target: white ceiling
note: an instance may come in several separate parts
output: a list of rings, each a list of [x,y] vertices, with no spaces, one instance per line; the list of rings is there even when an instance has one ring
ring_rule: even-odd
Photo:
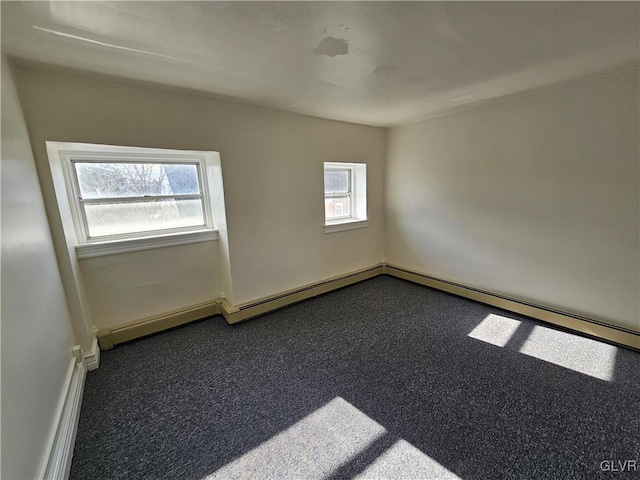
[[[398,125],[545,87],[619,70],[639,67],[640,4],[636,2],[98,2],[45,2],[2,2],[2,49],[14,57],[72,69],[173,86],[233,98],[249,103],[323,117],[373,125]]]

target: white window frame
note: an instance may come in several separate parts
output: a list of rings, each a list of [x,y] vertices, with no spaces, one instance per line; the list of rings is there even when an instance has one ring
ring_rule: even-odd
[[[213,229],[213,225],[209,203],[205,200],[209,197],[205,179],[203,164],[205,159],[201,156],[189,157],[166,155],[156,155],[152,157],[143,154],[137,155],[128,154],[97,155],[91,152],[75,152],[69,153],[63,152],[66,179],[71,196],[75,201],[71,203],[74,213],[77,234],[82,243],[92,243],[96,242],[144,237],[208,229]],[[153,199],[168,198],[184,198],[188,197],[199,198],[202,204],[203,216],[203,224],[198,226],[192,226],[150,230],[93,237],[89,236],[89,228],[84,205],[93,204],[104,204],[136,201],[143,202],[147,197],[109,197],[93,199],[82,199],[75,163],[113,163],[124,164],[129,163],[158,165],[163,164],[174,164],[195,165],[197,169],[200,193],[189,195],[154,195]]]
[[[214,240],[218,238],[217,232],[214,227],[212,212],[213,208],[210,189],[212,166],[215,154],[219,163],[219,157],[216,152],[185,151],[132,147],[54,142],[46,142],[52,175],[62,176],[64,185],[57,185],[54,177],[54,185],[60,209],[65,210],[65,202],[60,199],[63,188],[67,202],[66,206],[72,217],[75,234],[75,246],[77,258],[82,258],[135,251]],[[110,163],[191,164],[197,166],[204,221],[203,225],[108,235],[97,237],[90,237],[83,203],[100,203],[93,200],[82,199],[75,166],[75,162],[82,163]],[[108,203],[115,199],[101,199]],[[132,200],[130,198],[114,200],[117,201]],[[172,199],[181,195],[170,195]]]
[[[346,192],[330,193],[325,192],[324,195],[325,201],[328,199],[348,197],[349,201],[349,209],[344,215],[337,215],[327,219],[325,212],[325,223],[332,223],[339,222],[343,220],[351,219],[353,217],[354,203],[353,199],[354,195],[354,168],[340,164],[340,165],[327,162],[324,167],[324,172],[330,171],[343,172],[347,172],[348,182],[348,188]]]
[[[341,217],[328,219],[325,211],[325,220],[324,224],[325,233],[332,233],[340,231],[368,227],[367,207],[366,164],[362,163],[324,162],[323,175],[323,190],[324,194],[323,205],[327,198],[349,196],[350,200],[350,212],[346,215]],[[328,170],[349,171],[349,191],[347,196],[343,193],[332,194],[324,192],[324,172]]]

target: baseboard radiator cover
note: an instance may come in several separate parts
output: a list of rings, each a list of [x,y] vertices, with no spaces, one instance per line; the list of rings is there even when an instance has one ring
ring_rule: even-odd
[[[205,318],[222,313],[220,307],[221,303],[221,299],[216,299],[211,301],[176,310],[163,314],[149,317],[136,321],[126,323],[111,328],[98,331],[98,339],[101,350],[107,350],[114,347],[114,345],[132,340]]]
[[[99,330],[97,336],[101,351],[113,348],[116,344],[122,343],[215,315],[222,314],[229,324],[234,324],[273,311],[318,295],[374,277],[383,273],[383,263],[353,272],[328,279],[237,306],[233,305],[224,298],[220,298],[163,314],[149,317],[140,320],[129,322],[106,329]],[[97,357],[86,354],[87,360],[93,360],[87,363],[91,370],[93,366],[99,359],[99,354]]]
[[[301,287],[236,306],[222,298],[160,315],[102,330],[97,333],[101,350],[109,349],[118,344],[221,313],[229,324],[242,322],[322,294],[384,274],[456,295],[526,316],[620,345],[640,350],[640,332],[606,322],[504,296],[416,271],[386,263],[382,263],[370,267],[310,284]]]
[[[38,477],[45,480],[57,480],[69,478],[78,425],[86,374],[86,367],[82,359],[73,358],[70,362],[69,371],[66,378],[64,388],[58,406],[56,414],[56,420],[48,441],[47,448],[43,459]]]
[[[640,350],[640,331],[635,331],[626,327],[564,311],[558,310],[490,292],[397,266],[385,264],[385,274],[466,298],[526,316],[620,345]]]
[[[322,294],[375,277],[383,273],[383,264],[379,264],[374,266],[310,284],[278,294],[253,301],[234,307],[227,303],[222,304],[222,314],[230,325],[247,320],[265,314]]]

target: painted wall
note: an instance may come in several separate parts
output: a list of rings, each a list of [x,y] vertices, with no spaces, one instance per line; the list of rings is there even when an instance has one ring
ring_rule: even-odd
[[[1,317],[2,321],[1,355],[2,445],[2,478],[24,479],[36,478],[57,413],[58,402],[66,386],[65,381],[72,357],[71,350],[75,341],[55,256],[26,126],[9,66],[3,56],[2,63],[1,229],[2,285]]]
[[[298,115],[148,87],[32,70],[20,70],[18,84],[37,162],[46,166],[45,140],[220,151],[224,179],[232,290],[224,293],[235,305],[379,263],[383,257],[383,174],[385,130]],[[325,235],[323,227],[323,165],[325,161],[367,163],[369,227]],[[172,282],[176,308],[185,307],[193,298],[190,283],[186,285],[169,273],[167,277],[157,277],[168,291]],[[157,301],[157,291],[135,288],[126,295],[138,295],[143,309]],[[122,280],[121,275],[109,276],[117,267],[105,267],[102,282],[115,289]],[[208,285],[212,299],[219,295],[212,279]],[[92,314],[102,321],[102,313],[92,305]],[[44,184],[45,197],[50,188]],[[92,271],[92,278],[102,274]]]
[[[638,69],[556,88],[526,96],[390,130],[386,169],[386,261],[450,280],[640,329],[639,294],[640,289],[639,218],[639,88]]]
[[[94,324],[98,330],[152,316],[164,314],[182,307],[206,302],[216,298],[221,290],[217,249],[217,241],[193,244],[81,259],[80,264],[93,315]]]

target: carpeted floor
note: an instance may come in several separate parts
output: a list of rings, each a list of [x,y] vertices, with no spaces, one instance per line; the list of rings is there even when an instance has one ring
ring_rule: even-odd
[[[505,479],[637,478],[632,465],[640,456],[640,354],[564,332],[520,316],[383,275],[232,327],[219,316],[121,346],[103,353],[99,370],[88,373],[71,474],[72,479],[329,478],[418,478]]]

